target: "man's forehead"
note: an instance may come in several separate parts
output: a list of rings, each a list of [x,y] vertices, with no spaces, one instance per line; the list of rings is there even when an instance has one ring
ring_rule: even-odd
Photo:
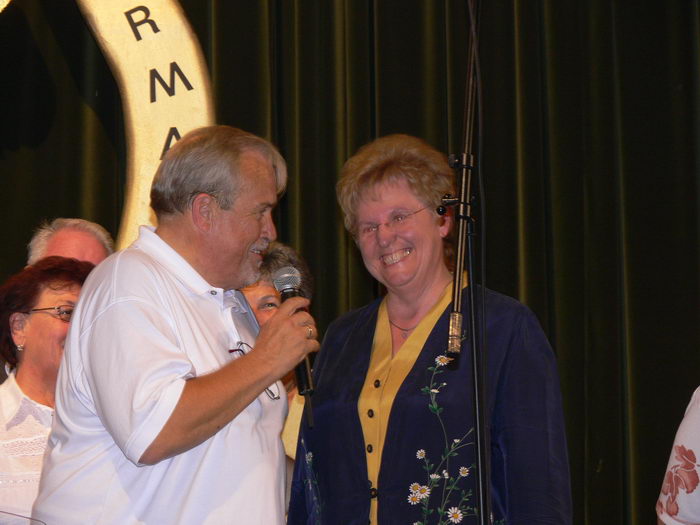
[[[241,152],[238,163],[238,169],[240,174],[246,176],[263,176],[270,177],[275,188],[275,193],[280,193],[280,188],[277,187],[278,183],[276,170],[272,159],[263,153],[258,151],[251,149]]]
[[[269,172],[274,174],[274,170],[272,162],[264,155],[262,153],[255,150],[250,149],[241,152],[238,161],[238,167],[242,174],[256,173]]]
[[[57,232],[51,236],[47,244],[43,257],[54,256],[59,256],[73,258],[88,261],[94,264],[98,263],[107,256],[107,251],[100,241],[93,234],[79,230],[65,228]]]
[[[247,163],[242,163],[240,167],[240,179],[238,195],[236,199],[236,204],[251,208],[264,207],[273,207],[277,204],[278,198],[276,187],[276,181],[274,171],[272,166],[268,160],[256,153],[255,154],[257,158]]]

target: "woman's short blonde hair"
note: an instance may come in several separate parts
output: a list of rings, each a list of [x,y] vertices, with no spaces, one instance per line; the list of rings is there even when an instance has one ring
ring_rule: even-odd
[[[405,181],[418,198],[428,207],[436,208],[441,205],[441,198],[448,193],[455,194],[454,183],[454,175],[448,164],[446,156],[421,139],[403,134],[393,134],[375,140],[363,146],[345,164],[341,172],[336,188],[338,200],[344,215],[344,223],[348,231],[355,237],[357,229],[357,219],[356,212],[359,202],[380,183]]]

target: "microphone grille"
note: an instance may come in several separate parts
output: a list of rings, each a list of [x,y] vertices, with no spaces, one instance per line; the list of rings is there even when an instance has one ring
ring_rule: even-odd
[[[291,266],[287,266],[281,268],[274,273],[272,277],[273,284],[276,290],[279,292],[290,289],[299,289],[301,284],[301,275],[298,269]]]

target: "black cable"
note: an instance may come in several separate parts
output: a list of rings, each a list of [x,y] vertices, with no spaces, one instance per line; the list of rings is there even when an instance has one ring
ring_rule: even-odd
[[[477,134],[476,141],[476,154],[473,167],[476,178],[479,208],[480,255],[478,299],[480,315],[478,321],[478,333],[472,334],[481,344],[481,368],[483,389],[482,396],[483,406],[487,408],[488,390],[488,374],[487,370],[488,358],[486,332],[486,204],[484,179],[483,174],[483,109],[481,71],[480,67],[478,30],[480,15],[480,5],[477,0],[477,8],[475,13],[474,0],[467,0],[467,5],[469,12],[470,30],[472,46],[470,51],[474,77],[475,81],[474,92],[476,107]],[[486,509],[480,509],[479,520],[481,524],[492,523],[490,495],[490,486],[484,487],[486,494],[483,498]],[[491,453],[490,448],[490,434],[487,430],[489,425],[484,419],[486,443],[483,445],[488,447],[483,456],[484,465],[489,486],[490,482]],[[466,122],[468,99],[465,103],[465,151],[470,151],[468,141],[473,144],[473,122]],[[476,286],[476,280],[472,278],[472,285]],[[486,515],[484,510],[488,510],[490,514]],[[472,93],[466,93],[469,98]],[[471,68],[468,74],[472,74]]]

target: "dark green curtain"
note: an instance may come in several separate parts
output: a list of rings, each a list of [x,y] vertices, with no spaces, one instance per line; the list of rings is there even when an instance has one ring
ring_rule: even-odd
[[[489,287],[519,298],[537,313],[557,353],[565,402],[576,524],[654,523],[654,506],[675,431],[691,394],[700,381],[699,177],[697,154],[699,142],[700,16],[695,1],[636,2],[628,0],[482,0],[480,40],[483,130],[481,159],[486,189],[486,237],[480,239]],[[380,291],[365,272],[351,240],[343,230],[333,191],[339,167],[359,146],[377,136],[399,131],[420,136],[447,153],[461,151],[468,18],[464,0],[247,0],[183,0],[183,6],[199,37],[210,67],[219,121],[255,132],[276,142],[289,162],[291,181],[277,212],[280,239],[301,250],[316,276],[315,314],[322,329],[336,316],[373,298]],[[118,91],[107,66],[77,7],[69,0],[15,0],[0,15],[0,214],[4,227],[0,274],[3,279],[23,265],[26,243],[38,222],[48,216],[81,216],[98,222],[117,233],[123,192],[125,148]]]

